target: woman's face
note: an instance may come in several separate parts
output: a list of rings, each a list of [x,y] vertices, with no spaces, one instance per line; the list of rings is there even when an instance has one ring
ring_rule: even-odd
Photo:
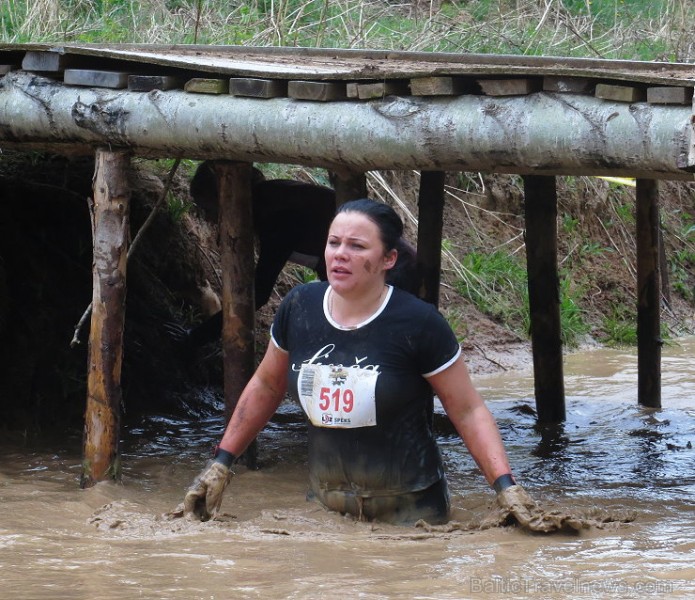
[[[337,214],[330,226],[325,253],[328,280],[333,289],[342,295],[358,294],[374,286],[383,287],[385,276],[385,271],[394,266],[397,254],[395,250],[385,253],[385,248],[380,236],[379,228],[371,219],[359,212],[346,212]]]

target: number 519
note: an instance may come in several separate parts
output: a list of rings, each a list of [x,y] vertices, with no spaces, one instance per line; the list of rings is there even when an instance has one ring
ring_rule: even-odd
[[[331,388],[327,387],[323,387],[320,391],[320,397],[319,408],[323,411],[327,411],[332,407],[333,411],[337,412],[341,411],[347,413],[351,412],[354,406],[354,395],[351,389],[346,389],[336,388],[331,393]]]

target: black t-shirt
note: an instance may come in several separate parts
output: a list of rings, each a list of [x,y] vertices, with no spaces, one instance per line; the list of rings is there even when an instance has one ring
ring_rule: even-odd
[[[431,428],[432,390],[426,378],[449,367],[460,356],[460,347],[449,325],[434,307],[401,290],[391,287],[383,304],[367,321],[354,328],[343,328],[331,319],[327,304],[329,285],[324,282],[296,286],[281,303],[272,326],[272,340],[281,349],[289,353],[288,391],[293,399],[301,403],[309,422],[309,470],[312,489],[348,491],[364,497],[399,494],[425,489],[443,477],[442,461]]]

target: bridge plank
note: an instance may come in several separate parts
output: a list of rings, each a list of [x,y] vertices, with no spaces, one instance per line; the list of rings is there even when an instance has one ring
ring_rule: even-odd
[[[92,67],[95,62],[124,61],[149,64],[229,76],[265,77],[276,79],[365,80],[404,79],[433,76],[503,77],[556,76],[647,83],[655,85],[691,85],[695,79],[695,64],[683,63],[594,59],[571,57],[552,57],[375,50],[273,47],[256,48],[230,46],[131,44],[67,44],[57,47],[53,44],[0,44],[0,52],[36,52],[56,55],[56,60],[65,61],[67,57],[88,61]]]

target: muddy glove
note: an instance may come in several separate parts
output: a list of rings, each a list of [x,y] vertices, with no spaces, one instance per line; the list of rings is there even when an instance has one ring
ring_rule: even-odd
[[[542,512],[536,503],[520,485],[514,484],[500,491],[497,495],[497,501],[500,507],[516,520],[522,527],[529,527]]]
[[[511,475],[502,475],[493,486],[497,494],[497,501],[503,512],[504,519],[516,521],[522,528],[535,532],[549,533],[565,529],[572,529],[577,530],[586,527],[585,523],[570,514],[564,514],[557,511],[550,511],[542,509],[537,502],[533,500],[525,490],[515,482]]]
[[[232,454],[219,449],[216,458],[208,463],[201,473],[197,476],[185,495],[183,510],[184,516],[191,516],[205,522],[213,517],[219,509],[222,501],[223,492],[233,477],[233,472],[229,469],[235,458]]]

